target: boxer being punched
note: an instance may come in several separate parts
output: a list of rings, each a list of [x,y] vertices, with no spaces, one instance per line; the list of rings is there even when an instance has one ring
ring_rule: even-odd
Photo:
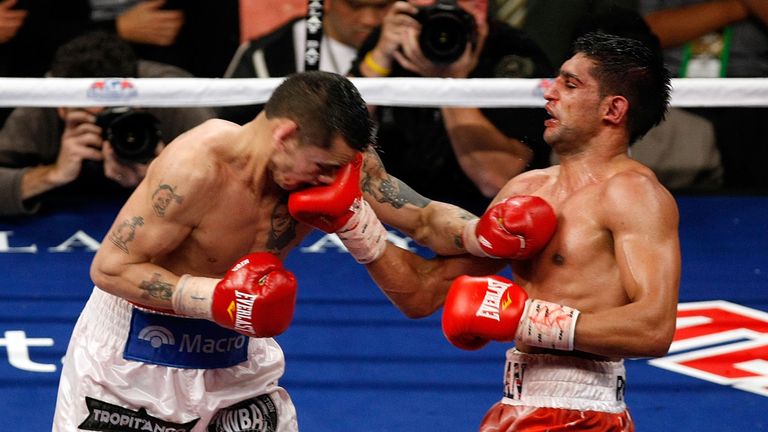
[[[289,193],[310,186],[320,187],[314,192],[356,204],[334,209],[337,220],[324,227],[337,232],[358,261],[366,262],[382,256],[386,234],[378,218],[442,254],[464,253],[460,239],[470,215],[454,206],[426,200],[386,173],[370,146],[374,129],[364,102],[353,85],[344,77],[323,71],[292,75],[276,89],[263,110],[254,120],[242,126],[220,120],[210,120],[178,137],[152,162],[144,179],[120,211],[92,263],[91,276],[96,285],[74,329],[64,361],[53,425],[53,431],[95,430],[254,431],[296,431],[298,427],[292,400],[278,382],[284,370],[283,352],[272,337],[284,332],[291,323],[297,291],[295,277],[281,262],[313,227],[294,220],[287,211]]]
[[[588,34],[576,41],[574,55],[563,64],[558,75],[545,92],[546,106],[545,139],[559,157],[560,165],[528,172],[511,179],[481,218],[467,225],[464,237],[467,250],[477,255],[508,259],[479,261],[460,256],[425,259],[402,249],[387,246],[380,256],[367,264],[368,271],[394,304],[410,317],[429,315],[443,305],[443,332],[450,342],[462,349],[479,349],[490,341],[516,343],[507,353],[501,401],[488,411],[480,427],[481,432],[552,430],[633,431],[635,426],[623,399],[626,381],[623,358],[663,356],[668,350],[674,333],[681,264],[676,203],[673,197],[658,181],[651,170],[629,157],[628,146],[663,119],[669,101],[669,76],[661,60],[637,41],[601,34]],[[514,282],[493,274],[506,263],[512,266]]]

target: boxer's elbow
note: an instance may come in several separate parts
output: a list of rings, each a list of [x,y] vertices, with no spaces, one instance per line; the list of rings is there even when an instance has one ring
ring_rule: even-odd
[[[418,319],[425,318],[431,315],[437,308],[427,307],[423,305],[415,305],[411,307],[399,307],[400,311],[409,319]]]
[[[444,300],[444,296],[436,296],[429,292],[412,293],[408,298],[395,303],[396,305],[401,312],[409,319],[422,319],[430,316],[441,307]]]
[[[109,258],[101,254],[97,253],[91,265],[89,274],[94,285],[98,287],[104,291],[115,295],[119,295],[117,281],[120,276],[120,272],[118,271],[118,267],[115,263],[111,263]]]
[[[642,353],[642,356],[656,358],[665,356],[669,350],[673,340],[675,329],[674,322],[670,325],[659,325],[656,322],[656,325],[648,326],[642,337],[637,339],[644,341],[639,349]]]

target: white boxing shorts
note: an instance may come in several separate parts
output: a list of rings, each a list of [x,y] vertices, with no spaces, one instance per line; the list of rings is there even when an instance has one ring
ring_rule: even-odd
[[[480,428],[480,432],[565,431],[634,432],[634,424],[624,401],[626,375],[623,361],[599,361],[570,356],[542,354],[526,354],[511,348],[507,353],[504,377],[504,397],[486,413]]]
[[[277,384],[284,371],[284,354],[273,338],[250,338],[207,321],[151,312],[134,306],[125,300],[95,288],[75,326],[63,363],[52,430],[56,432],[89,431],[125,431],[202,432],[206,431],[293,432],[298,430],[295,408],[287,392]]]

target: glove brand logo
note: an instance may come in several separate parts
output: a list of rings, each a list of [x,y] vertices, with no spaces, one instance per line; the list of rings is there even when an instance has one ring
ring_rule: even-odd
[[[85,397],[88,410],[88,417],[79,425],[77,429],[95,431],[153,431],[176,432],[186,432],[191,430],[199,420],[199,418],[183,424],[165,421],[148,414],[145,408],[141,408],[137,411],[125,408],[88,397]]]
[[[482,302],[476,313],[476,316],[492,319],[496,321],[500,321],[500,307],[502,307],[502,296],[510,285],[493,279],[488,279],[487,289]],[[509,305],[508,301],[504,307]]]
[[[251,323],[252,317],[253,305],[257,295],[245,293],[240,291],[235,291],[236,312],[234,326],[237,331],[244,331],[255,335],[255,331]]]
[[[142,340],[148,341],[153,348],[158,348],[164,344],[169,345],[175,345],[175,340],[174,336],[167,328],[160,326],[146,326],[138,333],[138,338]]]
[[[508,291],[505,293],[505,297],[501,304],[501,310],[505,310],[513,303],[513,299],[512,299],[510,294]]]
[[[267,395],[262,395],[257,397],[243,401],[218,411],[213,418],[207,428],[208,432],[246,431],[251,432],[272,432],[276,431],[278,422],[277,414],[277,410],[271,398]]]
[[[485,248],[488,249],[493,249],[493,244],[482,235],[479,235],[477,238],[479,243]]]
[[[239,270],[250,263],[250,259],[246,258],[232,267],[231,272],[235,272]]]

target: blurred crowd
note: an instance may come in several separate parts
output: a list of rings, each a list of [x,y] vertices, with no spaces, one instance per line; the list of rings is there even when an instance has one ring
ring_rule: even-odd
[[[761,0],[346,0],[268,2],[263,0],[0,0],[0,77],[195,77],[252,78],[282,77],[298,71],[317,69],[354,77],[551,78],[569,54],[571,42],[586,32],[601,31],[639,39],[662,55],[674,78],[768,77],[768,2]],[[0,108],[0,216],[18,216],[56,207],[47,202],[130,190],[140,181],[151,158],[183,131],[216,116],[242,125],[254,119],[263,106],[260,105],[143,110],[127,106],[123,112],[98,108]],[[369,107],[377,126],[377,148],[388,171],[428,197],[456,204],[480,214],[508,179],[527,170],[557,163],[542,138],[547,113],[539,108]],[[664,122],[633,143],[630,154],[652,168],[670,190],[689,193],[764,193],[768,188],[768,171],[761,165],[768,155],[768,108],[764,107],[671,108]],[[138,124],[153,137],[142,158],[118,153],[114,142],[125,125]]]

